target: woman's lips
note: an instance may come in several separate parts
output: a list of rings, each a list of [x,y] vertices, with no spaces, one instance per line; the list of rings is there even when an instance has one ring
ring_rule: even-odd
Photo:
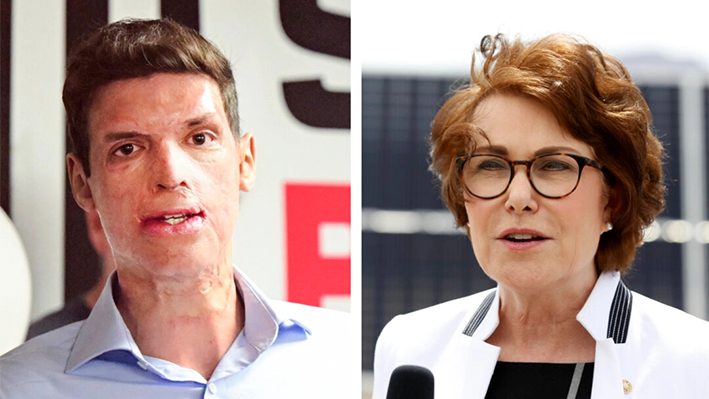
[[[524,241],[515,241],[506,239],[502,239],[498,241],[500,241],[507,249],[515,251],[523,251],[532,249],[540,246],[549,239],[528,240]]]
[[[505,236],[504,239],[516,242],[527,241],[533,241],[545,239],[545,238],[538,235],[533,234],[529,233],[513,233]]]
[[[498,236],[498,240],[500,240],[507,249],[518,251],[522,251],[531,249],[541,245],[549,239],[541,233],[537,231],[528,229],[507,229]]]

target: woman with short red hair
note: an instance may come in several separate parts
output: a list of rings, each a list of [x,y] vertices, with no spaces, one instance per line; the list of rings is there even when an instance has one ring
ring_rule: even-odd
[[[397,317],[386,326],[378,340],[375,358],[375,398],[384,398],[391,373],[400,365],[418,365],[433,371],[436,398],[620,398],[629,393],[644,398],[709,398],[709,360],[709,323],[630,291],[620,277],[630,267],[645,229],[664,208],[663,147],[653,133],[650,109],[620,61],[579,38],[556,34],[529,43],[500,35],[483,37],[479,51],[482,63],[473,62],[470,83],[456,90],[441,108],[432,125],[430,170],[440,178],[442,198],[470,239],[479,265],[498,285],[494,289]]]

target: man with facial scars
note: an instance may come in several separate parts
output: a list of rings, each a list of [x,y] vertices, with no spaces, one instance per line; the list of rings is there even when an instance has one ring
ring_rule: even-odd
[[[232,234],[238,217],[240,192],[252,189],[255,183],[255,141],[252,134],[239,132],[235,85],[229,63],[216,47],[194,31],[169,20],[127,20],[107,25],[86,39],[70,57],[63,96],[74,150],[67,156],[68,172],[75,200],[86,212],[98,212],[117,270],[111,275],[89,318],[34,338],[0,358],[0,398],[197,398],[220,397],[270,398],[291,397],[326,398],[344,397],[353,391],[348,380],[350,323],[348,314],[267,299],[243,273],[233,266]]]

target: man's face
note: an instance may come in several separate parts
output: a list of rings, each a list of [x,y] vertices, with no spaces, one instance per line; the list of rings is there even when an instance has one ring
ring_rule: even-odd
[[[123,264],[144,272],[180,276],[212,267],[219,263],[231,262],[231,236],[238,216],[239,190],[248,191],[254,184],[254,157],[253,138],[249,133],[236,142],[225,113],[218,86],[211,78],[197,74],[162,74],[113,82],[99,90],[89,112],[90,157],[91,177],[86,179],[77,157],[70,155],[68,159],[69,170],[76,199],[83,208],[89,210],[95,207],[99,214],[114,256],[119,266]]]

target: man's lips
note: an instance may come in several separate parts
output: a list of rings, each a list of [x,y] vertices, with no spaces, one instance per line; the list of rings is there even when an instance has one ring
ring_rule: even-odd
[[[185,208],[183,209],[171,209],[163,211],[151,213],[142,218],[141,225],[142,231],[153,236],[163,236],[161,237],[180,235],[189,235],[200,232],[205,225],[206,215],[203,210],[194,208]]]
[[[174,209],[152,213],[142,218],[142,224],[165,223],[172,225],[180,224],[191,218],[198,217],[204,218],[204,212],[199,209],[185,208],[187,209]]]

